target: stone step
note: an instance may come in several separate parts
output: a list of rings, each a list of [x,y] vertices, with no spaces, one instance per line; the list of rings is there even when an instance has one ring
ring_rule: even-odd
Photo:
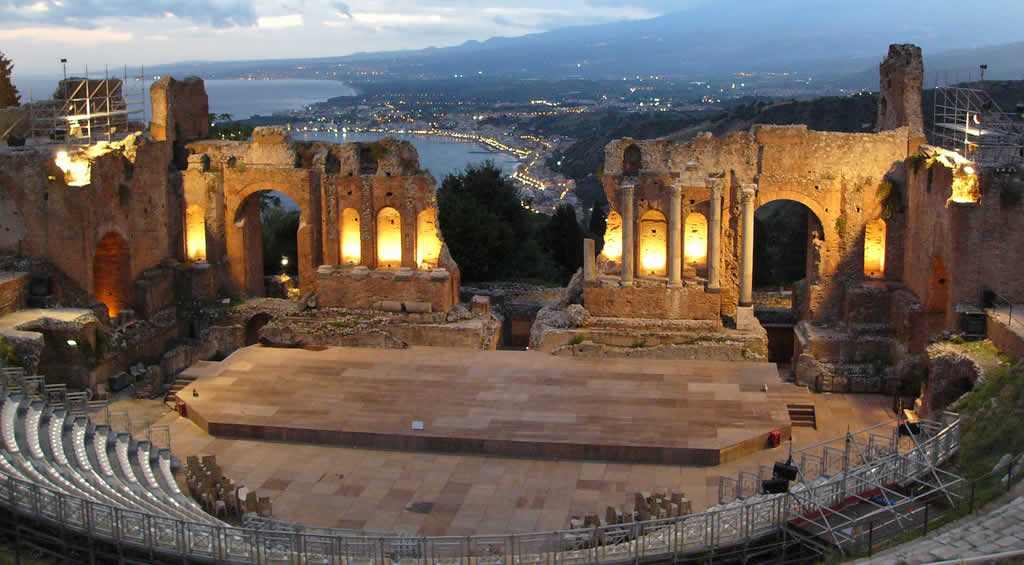
[[[793,426],[798,427],[810,427],[816,429],[816,417],[814,405],[802,404],[787,404],[789,415]]]

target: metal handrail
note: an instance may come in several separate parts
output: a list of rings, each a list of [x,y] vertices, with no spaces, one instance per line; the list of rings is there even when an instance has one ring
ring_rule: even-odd
[[[572,530],[460,537],[361,536],[271,531],[196,523],[86,500],[8,475],[0,484],[0,504],[88,535],[165,553],[219,561],[257,564],[283,562],[304,564],[346,562],[393,563],[408,557],[433,565],[444,565],[474,557],[480,565],[505,565],[554,563],[570,565],[635,561],[654,557],[705,551],[746,542],[778,531],[796,514],[795,502],[783,494],[748,500],[734,506],[680,517]],[[887,457],[833,476],[819,485],[806,485],[805,497],[823,505],[836,504],[850,496],[846,478],[859,472],[877,474],[894,473],[909,460],[943,461],[958,450],[960,420],[956,419],[902,457]]]

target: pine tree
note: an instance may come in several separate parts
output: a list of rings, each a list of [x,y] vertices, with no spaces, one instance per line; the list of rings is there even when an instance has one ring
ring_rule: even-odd
[[[13,69],[13,63],[0,52],[0,108],[11,106],[18,106],[20,103],[20,96],[17,89],[11,81],[11,76]]]

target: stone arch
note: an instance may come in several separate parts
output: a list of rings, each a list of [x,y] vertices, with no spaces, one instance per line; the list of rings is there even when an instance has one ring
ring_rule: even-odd
[[[784,190],[782,191],[766,191],[758,193],[757,205],[758,209],[768,203],[780,200],[790,200],[802,204],[810,210],[818,221],[818,223],[822,229],[820,235],[823,240],[832,241],[838,238],[838,234],[835,232],[834,219],[837,215],[826,212],[825,207],[818,201],[801,192]]]
[[[702,270],[707,270],[708,223],[706,217],[701,212],[693,212],[685,217],[683,237],[684,270],[689,276],[694,276]]]
[[[622,168],[622,174],[629,176],[636,176],[642,168],[642,153],[638,145],[634,143],[630,143],[625,149],[623,153]]]
[[[361,254],[362,240],[360,228],[360,219],[359,212],[354,208],[345,208],[341,214],[341,263],[344,265],[359,265],[361,262]]]
[[[641,215],[638,224],[639,259],[638,263],[640,275],[651,276],[667,276],[667,249],[668,227],[665,215],[660,211],[651,209]]]
[[[420,212],[417,217],[417,238],[416,242],[417,256],[417,267],[425,269],[434,268],[438,266],[442,242],[439,238],[436,217],[436,210],[431,207]]]
[[[604,244],[602,248],[601,255],[607,259],[617,263],[621,262],[622,256],[622,217],[618,212],[610,211],[606,221],[606,230],[604,236]]]
[[[0,190],[0,251],[21,255],[21,246],[28,233],[27,223],[20,205],[15,195],[7,190],[7,183],[3,183],[4,190]]]
[[[827,229],[815,209],[820,207],[799,193],[774,193],[774,197],[760,202],[755,212],[754,249],[754,286],[786,286],[802,279],[811,282],[820,278],[823,268],[823,254]],[[800,207],[789,210],[782,208],[784,202]],[[798,212],[801,216],[794,221],[792,216]],[[791,195],[800,197],[796,198],[785,197]]]
[[[926,312],[947,314],[949,308],[950,296],[949,292],[950,284],[950,276],[942,260],[938,255],[933,258],[928,284],[924,308]]]
[[[396,269],[401,267],[402,259],[401,215],[395,208],[385,207],[378,210],[376,235],[377,245],[377,268],[390,269]]]
[[[248,296],[265,296],[264,278],[265,274],[263,252],[263,227],[260,212],[260,192],[276,191],[291,199],[299,210],[299,226],[296,232],[296,257],[288,257],[289,265],[293,267],[297,265],[300,283],[314,275],[319,258],[313,256],[312,231],[307,222],[307,212],[302,199],[296,197],[292,190],[285,190],[259,183],[247,187],[239,193],[239,199],[234,209],[228,211],[231,222],[227,231],[228,257],[230,264],[232,281],[238,291]]]
[[[109,231],[100,240],[95,249],[93,264],[93,296],[106,306],[110,317],[115,317],[123,310],[132,308],[134,301],[134,282],[131,275],[131,257],[128,242],[119,232]]]
[[[885,220],[878,218],[866,223],[864,233],[864,276],[872,278],[883,278],[885,270],[886,239],[887,231]]]
[[[245,329],[245,347],[259,343],[262,329],[271,321],[272,317],[269,313],[262,312],[254,315],[246,322]]]

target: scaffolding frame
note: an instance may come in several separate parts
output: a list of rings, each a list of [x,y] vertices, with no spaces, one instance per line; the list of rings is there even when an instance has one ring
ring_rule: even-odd
[[[868,443],[859,441],[847,431],[843,453],[842,500],[837,500],[828,493],[819,493],[805,474],[802,463],[790,461],[798,470],[798,480],[788,494],[790,502],[787,520],[793,533],[837,548],[844,554],[852,553],[863,540],[857,533],[857,527],[873,523],[894,524],[902,531],[912,525],[914,514],[924,510],[927,519],[927,507],[933,499],[942,499],[951,507],[956,507],[966,499],[968,482],[961,477],[939,467],[938,449],[928,449],[927,443],[959,445],[959,433],[937,422],[920,421],[921,434],[929,439],[923,442],[918,440],[917,434],[907,433],[913,448],[906,451],[896,450],[879,458]],[[846,509],[863,504],[866,512],[856,514]],[[901,418],[896,433],[901,429],[909,429],[909,423]],[[946,412],[942,420],[950,420],[955,416]],[[855,458],[861,462],[853,469],[851,464]],[[955,432],[957,437],[942,437]]]
[[[1009,114],[1003,111],[987,92],[979,88],[955,85],[951,86],[937,86],[935,90],[934,109],[933,144],[958,153],[962,156],[984,166],[1004,166],[1024,163],[1024,116]]]
[[[146,123],[146,93],[144,69],[140,69],[140,75],[130,77],[126,65],[120,77],[112,76],[106,67],[102,78],[91,78],[87,67],[84,77],[72,77],[61,80],[52,99],[29,104],[29,137],[57,144],[87,146],[103,141],[107,142],[118,141],[136,129],[132,122]]]

